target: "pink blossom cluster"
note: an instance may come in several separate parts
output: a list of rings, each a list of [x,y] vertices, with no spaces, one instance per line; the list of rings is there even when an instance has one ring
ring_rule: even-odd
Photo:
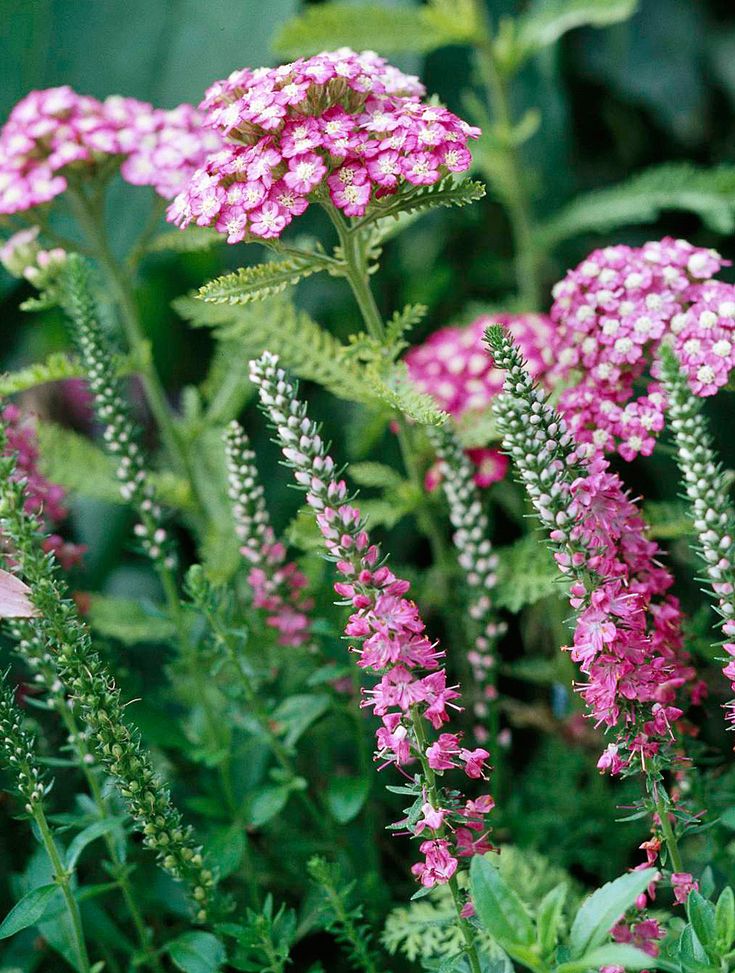
[[[25,511],[39,517],[45,530],[50,530],[68,516],[68,510],[65,504],[65,492],[62,487],[49,481],[39,469],[39,456],[37,439],[33,421],[15,403],[4,406],[1,415],[7,439],[6,454],[15,454],[17,477],[25,480]],[[77,545],[64,540],[58,533],[53,533],[44,540],[44,550],[54,552],[61,565],[67,570],[79,563],[86,549],[84,545]]]
[[[504,393],[496,402],[496,412],[507,449],[523,479],[540,520],[549,530],[559,568],[570,580],[570,602],[578,617],[570,653],[587,679],[578,688],[595,723],[618,729],[616,739],[604,752],[597,766],[615,775],[630,766],[633,755],[644,765],[659,752],[671,752],[675,726],[683,711],[676,704],[678,691],[685,686],[693,702],[698,702],[705,693],[704,683],[695,682],[696,674],[683,647],[680,604],[669,592],[673,582],[672,574],[661,565],[658,545],[646,536],[646,524],[618,476],[610,472],[608,462],[590,446],[578,445],[523,367],[522,356],[503,332],[488,334],[497,363],[508,370]]]
[[[295,562],[286,562],[286,547],[279,541],[274,540],[270,530],[271,538],[257,552],[248,546],[241,548],[241,552],[253,565],[247,577],[252,592],[254,605],[267,613],[266,623],[279,633],[278,641],[281,645],[294,647],[302,645],[308,640],[310,627],[309,613],[313,607],[313,600],[303,593],[308,581]]]
[[[345,48],[271,68],[241,69],[211,86],[200,106],[206,113],[206,122],[226,139],[223,148],[208,159],[169,208],[169,219],[178,225],[215,226],[232,244],[251,238],[274,239],[317,198],[330,200],[347,217],[362,217],[372,201],[395,193],[407,186],[429,186],[449,174],[467,171],[472,160],[466,144],[480,132],[443,107],[422,103],[423,87],[415,77],[405,75],[372,52],[357,53]]]
[[[396,576],[386,564],[379,547],[371,542],[359,509],[354,506],[316,425],[307,418],[305,407],[275,357],[267,352],[251,365],[251,380],[258,386],[261,402],[275,428],[287,463],[293,467],[296,481],[306,492],[307,502],[312,509],[330,557],[342,579],[335,584],[335,591],[352,610],[345,630],[360,668],[379,678],[371,688],[364,690],[363,706],[371,708],[383,723],[377,732],[377,760],[400,768],[418,760],[422,768],[422,818],[408,830],[425,837],[420,847],[425,860],[414,866],[414,873],[425,887],[448,882],[458,867],[458,858],[489,850],[484,818],[494,805],[489,795],[470,802],[455,791],[439,791],[435,777],[457,767],[472,779],[484,779],[487,771],[488,750],[464,747],[459,733],[443,732],[431,743],[427,742],[432,731],[442,730],[450,719],[450,709],[460,710],[458,686],[447,685],[447,675],[442,663],[444,652],[428,637],[417,605],[407,597],[410,583]]]
[[[633,923],[629,923],[621,920],[614,925],[610,932],[612,939],[618,943],[629,944],[636,947],[652,957],[658,957],[660,950],[659,941],[664,938],[666,933],[657,919],[645,918]]]
[[[665,397],[657,380],[660,368],[658,350],[663,340],[670,336],[693,393],[709,397],[725,384],[735,363],[735,286],[711,278],[727,263],[717,252],[696,247],[683,240],[667,238],[638,247],[614,246],[595,251],[554,287],[551,316],[556,326],[554,354],[557,376],[574,383],[564,391],[558,403],[578,441],[591,443],[604,452],[616,451],[626,460],[651,453],[664,423]]]
[[[492,323],[502,324],[519,344],[533,378],[542,378],[550,367],[554,325],[546,315],[534,314],[512,315],[480,315],[467,326],[449,326],[436,331],[424,343],[411,349],[405,358],[411,379],[420,389],[433,397],[442,409],[458,420],[482,416],[503,387],[503,372],[497,368],[483,346],[485,329]],[[498,450],[479,443],[466,451],[475,466],[475,484],[485,488],[505,477],[508,467],[508,458]],[[442,481],[441,464],[434,464],[426,476],[426,486],[431,492]]]
[[[164,198],[173,198],[210,151],[219,148],[221,141],[216,133],[202,127],[202,116],[189,105],[182,105],[171,111],[160,110],[135,99],[113,96],[103,101],[76,93],[69,85],[31,92],[15,105],[0,133],[0,214],[18,213],[48,202],[67,190],[69,174],[100,166],[113,157],[120,158],[122,178],[136,185],[151,185]]]

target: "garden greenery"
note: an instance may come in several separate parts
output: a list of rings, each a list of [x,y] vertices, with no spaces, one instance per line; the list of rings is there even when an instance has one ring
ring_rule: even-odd
[[[536,219],[519,151],[543,121],[534,112],[515,119],[508,93],[526,65],[576,27],[607,28],[634,15],[632,0],[557,0],[493,22],[482,0],[432,0],[415,8],[323,2],[284,24],[274,43],[289,63],[238,68],[204,92],[201,105],[164,110],[121,94],[98,100],[65,86],[27,93],[0,130],[0,261],[23,285],[23,310],[64,325],[65,347],[0,377],[0,616],[3,622],[0,748],[13,902],[0,922],[0,970],[153,971],[392,971],[579,973],[661,969],[674,973],[724,973],[735,964],[732,743],[724,732],[735,724],[735,512],[705,404],[728,394],[735,361],[735,287],[717,250],[673,237],[598,247],[545,294],[545,264],[561,240],[653,220],[664,209],[686,209],[719,234],[733,231],[733,171],[668,164]],[[374,287],[387,246],[448,208],[459,227],[489,189],[506,210],[513,241],[516,294],[502,307],[469,309],[464,322],[412,339],[432,310],[416,301],[385,315]],[[164,252],[207,257],[216,272],[173,301],[177,313],[213,347],[203,381],[171,398],[140,316],[136,287]],[[382,55],[434,51],[449,45],[468,49],[478,77],[455,113]],[[80,572],[103,570],[85,516],[102,504],[104,530],[124,537],[124,559],[147,583],[79,590]],[[123,257],[110,240],[109,204],[119,180],[152,194],[149,217]],[[336,334],[299,305],[292,289],[308,277],[352,295]],[[627,474],[658,455],[679,471],[681,500],[641,501]],[[33,416],[33,393],[52,384],[64,398],[54,422]]]

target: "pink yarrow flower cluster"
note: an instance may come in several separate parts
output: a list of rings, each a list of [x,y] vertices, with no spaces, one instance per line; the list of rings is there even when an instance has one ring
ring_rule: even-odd
[[[626,460],[651,453],[664,423],[665,397],[657,380],[660,369],[658,350],[663,340],[670,335],[692,391],[699,396],[711,396],[726,383],[735,362],[735,286],[712,278],[727,262],[715,251],[696,247],[683,240],[667,238],[638,247],[614,246],[595,251],[555,286],[551,317],[556,326],[555,354],[557,376],[574,383],[563,392],[558,404],[576,438],[606,452],[616,451]]]
[[[294,647],[302,645],[308,641],[310,632],[310,613],[314,601],[304,593],[308,581],[295,562],[287,560],[285,544],[276,539],[265,504],[264,490],[255,465],[255,457],[246,434],[238,422],[233,421],[227,429],[225,443],[228,477],[228,494],[231,500],[236,532],[242,542],[241,553],[252,566],[248,576],[254,606],[265,612],[267,625],[277,631],[279,644]]]
[[[503,386],[503,372],[497,368],[483,346],[484,332],[491,323],[498,323],[505,327],[518,343],[534,378],[541,379],[550,367],[554,325],[546,315],[534,314],[512,315],[480,315],[466,327],[449,326],[436,331],[423,343],[411,349],[405,359],[412,381],[423,391],[431,395],[442,409],[459,421],[471,422],[473,416],[481,417]],[[498,449],[486,447],[483,442],[466,450],[475,467],[475,484],[481,487],[486,487],[505,478],[509,461]],[[427,473],[426,486],[431,491],[440,484],[442,477],[440,464],[434,464]]]
[[[34,420],[13,403],[3,407],[1,415],[6,434],[6,454],[15,454],[17,476],[25,480],[25,511],[39,517],[44,530],[52,532],[44,541],[44,550],[53,551],[62,566],[67,570],[79,563],[86,549],[84,545],[77,545],[64,540],[60,534],[53,532],[55,527],[68,517],[68,509],[65,504],[66,494],[62,487],[49,481],[39,469],[39,453]]]
[[[219,148],[221,140],[215,132],[202,127],[202,116],[189,105],[182,105],[171,111],[160,110],[135,99],[112,96],[104,101],[76,93],[69,85],[30,93],[17,103],[0,133],[0,214],[18,213],[49,202],[67,189],[69,175],[97,169],[115,157],[120,158],[122,178],[136,185],[151,185],[163,198],[173,198],[210,151]]]
[[[309,420],[293,386],[273,355],[266,353],[251,365],[251,380],[258,386],[262,405],[275,428],[287,463],[293,467],[295,479],[306,491],[307,502],[312,509],[330,557],[342,579],[335,584],[335,591],[352,610],[345,630],[359,667],[379,680],[364,692],[363,706],[371,708],[383,723],[377,732],[376,760],[402,768],[418,761],[421,767],[421,820],[407,829],[422,836],[423,860],[413,867],[414,874],[425,888],[448,882],[458,867],[458,859],[490,849],[484,820],[494,803],[488,795],[469,802],[455,790],[439,789],[436,777],[456,767],[472,779],[483,779],[487,773],[488,750],[464,746],[460,734],[446,731],[452,709],[460,710],[458,687],[449,685],[442,661],[444,654],[428,636],[417,605],[407,597],[410,583],[396,576],[384,562],[379,547],[371,542],[359,509],[355,507],[315,424]],[[431,732],[442,730],[437,739],[429,743]]]
[[[421,102],[424,89],[417,78],[403,74],[372,52],[357,53],[346,48],[271,68],[243,69],[212,85],[200,107],[206,114],[206,123],[226,139],[222,150],[211,156],[169,208],[169,219],[178,225],[215,226],[233,244],[248,238],[277,239],[295,216],[301,215],[316,197],[328,198],[347,217],[362,217],[371,202],[409,186],[430,186],[449,174],[467,171],[472,160],[466,143],[480,132],[444,108]]]
[[[677,703],[677,692],[685,686],[695,703],[704,693],[683,647],[680,604],[669,592],[674,578],[660,563],[661,549],[646,537],[646,525],[617,475],[610,472],[607,461],[588,446],[576,444],[560,416],[552,410],[523,367],[522,358],[507,335],[492,331],[488,337],[497,363],[508,371],[504,394],[496,400],[496,413],[505,445],[522,478],[541,522],[548,528],[559,568],[570,581],[570,603],[578,615],[570,653],[587,680],[578,687],[595,722],[616,730],[616,738],[601,756],[598,767],[615,775],[630,766],[634,757],[642,767],[657,754],[673,754],[674,729],[683,714]]]

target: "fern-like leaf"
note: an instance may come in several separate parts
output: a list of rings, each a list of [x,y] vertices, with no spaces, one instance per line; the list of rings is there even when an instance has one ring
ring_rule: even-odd
[[[563,596],[563,591],[559,585],[559,572],[544,542],[537,535],[531,534],[521,539],[514,544],[503,548],[495,548],[499,558],[497,585],[494,596],[495,606],[516,613],[523,608],[553,594]]]
[[[418,390],[409,377],[405,363],[399,361],[388,370],[379,370],[377,366],[366,366],[365,373],[376,397],[408,418],[423,425],[442,425],[449,416],[439,409],[434,399],[428,394]]]
[[[649,169],[619,185],[595,191],[579,197],[539,228],[537,240],[542,248],[551,249],[560,242],[584,232],[606,232],[617,227],[654,222],[662,211],[672,209],[696,213],[711,230],[722,233],[732,233],[735,228],[735,165],[724,165],[709,169],[696,167],[686,163],[671,163]]]
[[[355,226],[362,227],[378,223],[384,220],[397,218],[403,214],[415,213],[441,207],[463,206],[479,200],[485,196],[486,188],[483,183],[473,180],[458,181],[449,176],[435,184],[386,198],[382,201],[375,201],[371,206],[370,211]]]
[[[197,297],[205,302],[236,305],[259,301],[279,293],[315,272],[333,269],[334,261],[322,254],[305,254],[303,255],[289,255],[279,260],[240,268],[234,272],[212,280],[199,289]]]
[[[213,228],[190,226],[183,230],[172,230],[159,234],[151,240],[146,249],[151,253],[168,251],[182,253],[199,252],[208,250],[224,242],[224,236]]]
[[[0,376],[0,397],[6,397],[35,387],[50,382],[66,379],[84,377],[84,371],[82,365],[75,357],[62,353],[54,353],[43,362],[36,363],[14,372],[6,372]]]

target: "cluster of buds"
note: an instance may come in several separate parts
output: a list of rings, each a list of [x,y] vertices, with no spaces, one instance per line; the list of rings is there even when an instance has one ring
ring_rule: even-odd
[[[429,434],[437,451],[443,488],[448,502],[450,520],[455,530],[453,538],[468,595],[467,613],[474,630],[473,644],[468,653],[468,658],[479,695],[473,702],[473,711],[479,723],[474,728],[475,737],[483,743],[489,736],[484,723],[497,698],[495,646],[506,630],[506,624],[499,620],[493,608],[491,593],[497,582],[498,559],[492,548],[489,523],[473,478],[474,474],[472,464],[463,450],[455,433],[446,426],[430,427]]]
[[[44,797],[45,791],[43,776],[35,750],[35,741],[25,728],[23,714],[16,704],[13,691],[3,675],[0,679],[0,763],[6,767],[12,777],[14,788],[23,802],[27,813],[32,814]]]
[[[702,400],[694,395],[672,349],[666,345],[661,351],[661,374],[668,401],[668,413],[677,448],[678,461],[690,507],[690,512],[698,542],[697,550],[703,562],[719,618],[719,625],[725,638],[721,645],[727,656],[723,672],[735,693],[735,516],[724,471],[716,456],[714,445],[702,412]],[[731,729],[735,728],[735,700],[726,704],[726,717]]]
[[[139,519],[134,531],[144,553],[157,565],[170,572],[176,565],[175,553],[167,530],[163,524],[163,514],[147,473],[134,422],[122,393],[120,380],[115,371],[114,357],[101,330],[94,300],[91,293],[89,270],[83,259],[76,255],[69,255],[61,276],[60,301],[72,324],[71,334],[79,352],[93,397],[96,417],[104,429],[105,448],[117,461],[117,477],[122,498],[133,506]]]
[[[415,775],[419,790],[414,807],[401,825],[414,835],[421,835],[423,858],[412,871],[426,888],[451,881],[461,859],[490,849],[485,818],[494,804],[489,794],[469,802],[457,789],[439,788],[438,777],[451,768],[460,768],[472,780],[486,777],[488,751],[462,746],[459,734],[442,733],[435,742],[429,738],[449,722],[451,709],[460,709],[458,686],[447,686],[447,674],[441,663],[444,653],[428,637],[417,605],[406,597],[410,584],[392,572],[372,540],[316,424],[310,420],[293,384],[274,356],[267,352],[251,365],[251,379],[258,388],[261,404],[274,429],[284,457],[315,516],[328,554],[341,578],[333,587],[351,613],[345,630],[361,671],[373,674],[379,680],[364,692],[363,704],[381,718],[376,759],[400,768],[417,763],[421,770]]]
[[[523,358],[500,327],[488,329],[488,341],[497,366],[507,370],[504,393],[495,401],[495,409],[505,445],[543,525],[548,529],[557,565],[570,583],[569,596],[577,617],[571,654],[588,680],[578,688],[595,722],[616,730],[616,738],[600,759],[599,768],[616,774],[637,765],[642,768],[659,755],[671,760],[675,724],[683,714],[676,704],[677,691],[686,685],[694,702],[705,692],[702,684],[692,685],[695,675],[683,646],[679,604],[668,592],[674,578],[659,564],[660,550],[647,536],[645,523],[617,477],[608,471],[607,464],[592,448],[575,443],[562,418],[551,407],[524,368]]]
[[[248,578],[255,606],[266,613],[266,623],[277,631],[279,644],[286,646],[302,646],[309,638],[309,612],[313,606],[312,600],[304,595],[306,579],[294,561],[286,562],[286,546],[280,541],[276,540],[265,503],[264,492],[255,463],[255,457],[246,434],[238,422],[232,421],[225,434],[225,449],[228,479],[228,494],[231,501],[236,533],[242,544],[241,553],[252,566]]]

